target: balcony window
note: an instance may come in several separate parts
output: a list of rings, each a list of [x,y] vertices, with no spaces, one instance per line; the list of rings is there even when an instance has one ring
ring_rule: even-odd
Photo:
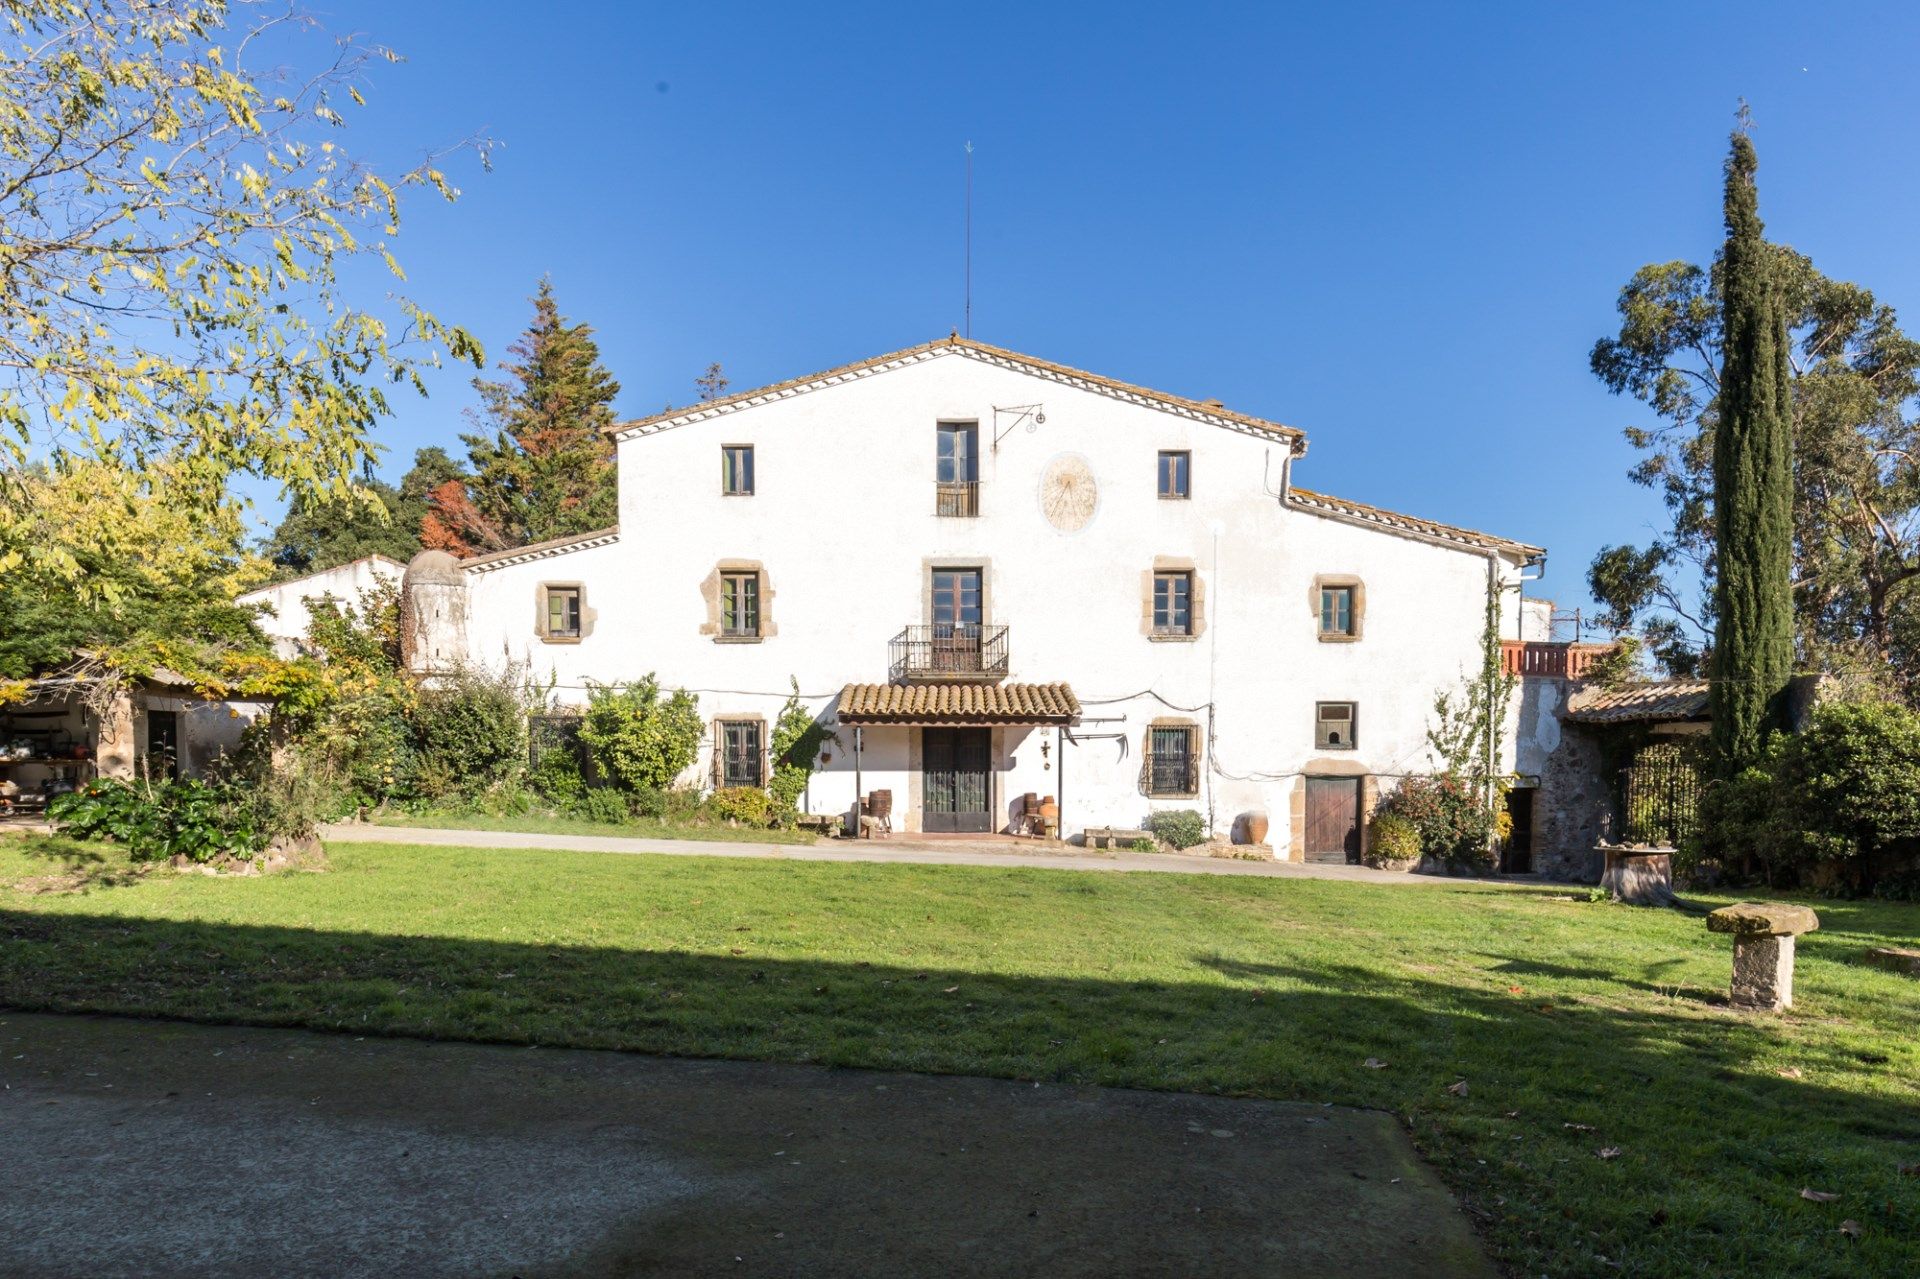
[[[936,515],[950,517],[973,517],[978,515],[978,429],[975,423],[939,423],[937,429],[936,486]]]
[[[1165,636],[1187,636],[1192,634],[1192,573],[1183,571],[1163,572],[1154,575],[1153,634]]]
[[[727,572],[721,575],[721,632],[725,638],[758,638],[760,634],[760,579],[758,573]]]
[[[754,494],[754,448],[750,445],[723,445],[723,495],[744,496]]]
[[[1356,748],[1356,704],[1349,702],[1321,702],[1316,704],[1316,723],[1315,740],[1316,748],[1324,750],[1351,750]]]
[[[1159,498],[1166,500],[1187,500],[1190,496],[1190,479],[1191,457],[1188,451],[1161,451],[1158,455],[1158,469],[1157,490]]]

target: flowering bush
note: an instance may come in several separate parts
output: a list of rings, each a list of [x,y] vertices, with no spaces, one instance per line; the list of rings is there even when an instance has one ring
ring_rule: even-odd
[[[1489,849],[1500,825],[1479,786],[1459,776],[1409,776],[1380,804],[1378,812],[1405,821],[1417,832],[1419,853],[1454,866],[1483,869],[1491,865]]]

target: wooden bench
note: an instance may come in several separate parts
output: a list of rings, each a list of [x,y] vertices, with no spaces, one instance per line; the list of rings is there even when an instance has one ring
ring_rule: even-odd
[[[1086,847],[1106,849],[1126,848],[1138,841],[1144,840],[1157,843],[1154,836],[1146,830],[1106,827],[1089,827],[1082,833]]]

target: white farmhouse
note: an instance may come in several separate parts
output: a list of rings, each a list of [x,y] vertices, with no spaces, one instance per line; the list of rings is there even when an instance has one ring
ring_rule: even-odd
[[[402,595],[410,663],[424,674],[456,664],[526,663],[562,703],[584,703],[586,687],[657,674],[663,685],[693,690],[712,729],[690,784],[762,784],[770,729],[796,681],[805,705],[838,733],[807,796],[811,812],[853,814],[857,797],[889,790],[893,829],[920,833],[1026,830],[1029,795],[1057,806],[1059,833],[1139,825],[1153,810],[1195,808],[1222,837],[1270,819],[1269,841],[1282,857],[1345,860],[1360,854],[1367,812],[1382,788],[1432,765],[1426,740],[1434,697],[1478,668],[1490,589],[1498,595],[1502,634],[1517,642],[1539,626],[1521,586],[1543,549],[1322,494],[1294,484],[1305,435],[1284,425],[954,337],[617,427],[620,524],[604,531],[463,561],[426,551],[409,567]]]

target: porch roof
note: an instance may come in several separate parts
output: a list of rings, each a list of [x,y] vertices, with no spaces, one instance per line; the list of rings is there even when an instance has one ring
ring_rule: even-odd
[[[1081,708],[1068,683],[1041,684],[849,684],[842,690],[837,707],[838,722],[849,725],[995,725],[1028,726],[1073,724]]]
[[[1671,721],[1688,720],[1705,716],[1708,704],[1708,682],[1704,680],[1668,680],[1627,685],[1617,689],[1592,688],[1575,691],[1569,699],[1565,713],[1565,719],[1583,723],[1618,723],[1642,721]]]

